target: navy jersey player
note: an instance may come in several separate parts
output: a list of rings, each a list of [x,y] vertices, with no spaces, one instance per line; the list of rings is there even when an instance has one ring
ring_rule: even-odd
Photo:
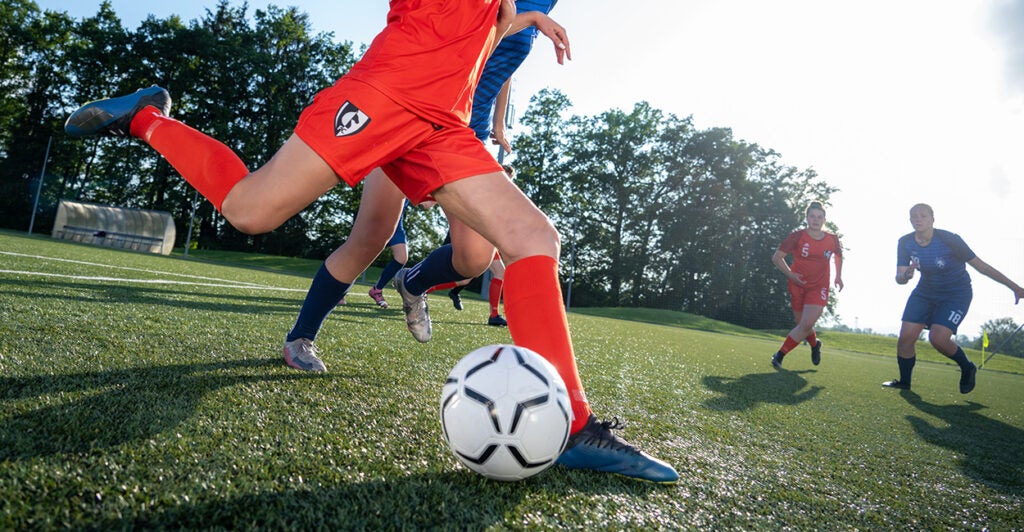
[[[928,204],[917,204],[910,209],[910,221],[915,231],[902,237],[898,241],[896,283],[906,285],[913,277],[915,271],[920,271],[921,278],[909,297],[903,315],[897,350],[900,379],[882,383],[887,387],[910,389],[913,369],[916,359],[916,342],[924,328],[929,329],[929,341],[936,350],[955,361],[961,369],[960,392],[965,394],[974,389],[977,369],[954,339],[957,329],[969,310],[973,295],[970,276],[966,268],[967,263],[979,272],[1011,289],[1017,303],[1024,295],[1024,289],[978,257],[959,235],[948,231],[934,228],[934,212]]]

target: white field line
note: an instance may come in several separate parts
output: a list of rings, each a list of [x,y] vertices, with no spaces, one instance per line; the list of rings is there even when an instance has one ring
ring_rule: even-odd
[[[164,276],[181,277],[203,281],[215,281],[211,282],[184,281],[164,279],[129,279],[100,276],[86,276],[38,272],[34,271],[0,270],[1,273],[30,276],[66,278],[80,280],[150,284],[161,284],[199,286],[225,288],[283,291],[305,292],[305,289],[297,289],[276,287],[247,282],[153,270],[119,266],[67,259],[0,251],[0,255],[5,255],[51,261],[64,262],[110,269],[117,269],[141,272]]]

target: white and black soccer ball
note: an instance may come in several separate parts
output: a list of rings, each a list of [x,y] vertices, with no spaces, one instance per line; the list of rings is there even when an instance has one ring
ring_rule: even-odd
[[[440,405],[440,417],[444,437],[453,453],[463,465],[486,477],[503,481],[516,481],[535,475],[552,465],[564,449],[568,439],[572,415],[566,386],[554,367],[545,359],[531,350],[511,345],[492,345],[477,349],[465,356],[450,373],[443,387]]]

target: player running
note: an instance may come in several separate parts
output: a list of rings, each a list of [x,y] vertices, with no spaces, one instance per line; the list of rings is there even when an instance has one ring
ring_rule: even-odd
[[[823,230],[826,214],[821,202],[813,201],[805,210],[807,228],[792,233],[782,242],[771,258],[772,262],[788,279],[787,284],[796,325],[788,334],[779,350],[772,358],[771,363],[777,369],[781,369],[783,358],[805,338],[811,347],[811,359],[814,366],[820,363],[822,342],[816,337],[814,326],[828,303],[830,284],[830,264],[834,259],[836,268],[835,286],[841,291],[843,287],[842,274],[842,248],[837,236]],[[787,254],[793,257],[791,266],[786,261]]]
[[[590,411],[577,370],[558,279],[559,235],[548,218],[512,183],[468,126],[473,93],[486,58],[502,35],[526,27],[511,0],[391,0],[387,24],[357,64],[333,85],[320,92],[299,118],[294,134],[265,165],[251,172],[235,153],[222,143],[170,117],[171,98],[165,90],[155,86],[126,96],[92,102],[74,112],[64,128],[72,136],[106,135],[135,136],[154,148],[236,228],[251,235],[273,230],[343,180],[353,186],[378,167],[413,204],[435,198],[450,219],[465,225],[466,231],[453,232],[452,250],[459,250],[469,231],[499,249],[506,263],[505,291],[510,333],[515,343],[541,354],[556,367],[569,388],[574,416],[569,466],[616,473],[655,482],[676,482],[678,475],[672,467],[641,452],[612,433],[615,423],[599,422]],[[402,205],[386,192],[381,204],[383,213],[368,230],[366,249],[353,250],[353,263],[361,272],[381,250],[397,223]],[[537,27],[554,41],[559,62],[570,55],[565,30],[545,17]],[[410,325],[417,328],[416,315],[427,315],[424,298],[409,300],[403,296],[403,304],[412,306]],[[484,271],[485,265],[457,277],[471,277]],[[454,252],[449,252],[448,266],[455,272]]]
[[[898,240],[896,282],[901,285],[906,284],[913,278],[915,269],[921,272],[921,278],[909,297],[902,318],[902,324],[897,346],[897,359],[900,375],[899,379],[885,382],[883,386],[906,390],[911,388],[912,373],[916,360],[916,342],[925,328],[929,329],[929,341],[936,350],[956,362],[961,370],[959,393],[966,394],[974,389],[977,369],[954,339],[958,326],[967,314],[973,298],[971,280],[965,265],[969,264],[979,272],[1011,289],[1017,304],[1024,295],[1024,289],[978,257],[958,234],[934,228],[934,216],[932,207],[924,203],[914,205],[910,211],[910,221],[915,231]]]

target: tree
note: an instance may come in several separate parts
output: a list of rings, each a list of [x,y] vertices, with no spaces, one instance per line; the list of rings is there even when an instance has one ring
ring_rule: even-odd
[[[1008,355],[1018,357],[1024,357],[1024,331],[1018,331],[1019,325],[1010,317],[1004,317],[985,322],[982,327],[982,332],[987,332],[989,342],[988,351],[993,352],[998,349],[998,354]],[[977,349],[982,349],[983,335],[979,335],[977,339],[972,342],[971,346]]]

